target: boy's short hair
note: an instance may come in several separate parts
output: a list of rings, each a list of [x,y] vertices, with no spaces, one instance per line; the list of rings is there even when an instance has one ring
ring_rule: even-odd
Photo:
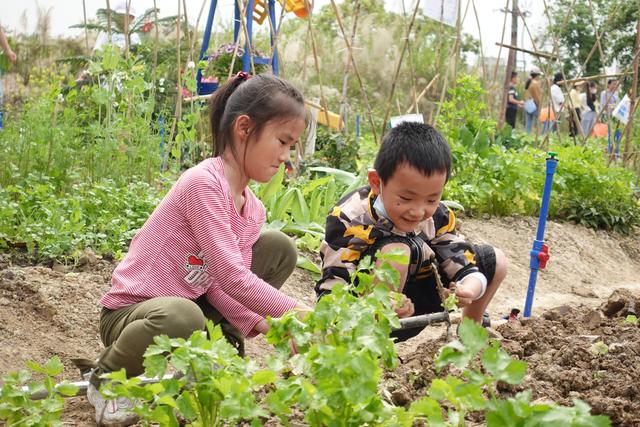
[[[426,176],[439,172],[445,172],[448,181],[451,171],[451,150],[445,139],[436,129],[429,125],[415,122],[403,122],[389,131],[384,137],[374,163],[374,167],[383,182],[387,182],[393,175],[399,165],[405,163],[418,170]]]

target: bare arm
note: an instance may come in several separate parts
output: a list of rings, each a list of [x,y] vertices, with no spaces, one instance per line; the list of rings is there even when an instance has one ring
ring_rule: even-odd
[[[17,59],[16,55],[13,51],[9,45],[6,37],[4,33],[0,27],[0,45],[5,53],[8,57],[11,62],[15,64]]]

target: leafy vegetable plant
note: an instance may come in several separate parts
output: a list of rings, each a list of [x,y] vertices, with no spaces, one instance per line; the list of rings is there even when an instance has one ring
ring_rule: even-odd
[[[78,387],[65,381],[56,385],[55,378],[63,372],[63,366],[58,356],[54,356],[43,365],[31,361],[27,363],[28,370],[10,373],[2,378],[3,385],[0,389],[0,420],[5,421],[7,426],[57,426],[62,425],[60,419],[64,406],[64,397],[77,395]],[[36,394],[45,394],[44,398],[35,400],[31,397]],[[44,376],[41,380],[32,378],[32,372]]]

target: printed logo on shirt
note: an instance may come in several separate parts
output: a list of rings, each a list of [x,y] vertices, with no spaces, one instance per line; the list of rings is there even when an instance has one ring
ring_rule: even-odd
[[[206,271],[208,264],[202,251],[197,254],[189,253],[185,255],[186,262],[185,262],[184,266],[187,271],[187,273],[184,279],[189,285],[196,286],[201,286],[203,287],[207,285],[207,279],[210,277]]]

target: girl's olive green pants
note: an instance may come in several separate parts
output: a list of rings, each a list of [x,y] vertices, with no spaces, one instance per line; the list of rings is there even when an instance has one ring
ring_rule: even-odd
[[[107,372],[125,368],[128,376],[135,376],[143,373],[143,355],[155,336],[165,334],[172,338],[188,338],[195,330],[204,330],[206,320],[210,319],[216,324],[220,325],[227,340],[238,349],[240,355],[244,355],[244,339],[241,333],[222,316],[206,299],[204,295],[195,301],[180,297],[157,297],[129,306],[114,310],[103,308],[100,317],[100,332],[102,341],[106,348],[101,353],[98,362],[98,371]],[[251,271],[274,287],[279,289],[294,270],[297,258],[297,252],[291,240],[280,231],[269,231],[262,234],[253,247],[252,256]]]

